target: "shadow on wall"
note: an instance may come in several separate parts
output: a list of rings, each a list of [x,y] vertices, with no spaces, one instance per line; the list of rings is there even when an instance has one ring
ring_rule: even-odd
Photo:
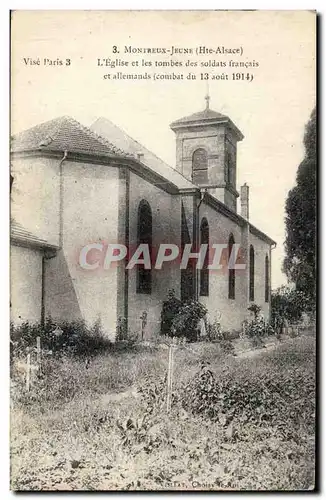
[[[71,275],[63,251],[61,250],[52,258],[46,259],[45,264],[44,295],[45,317],[50,317],[54,320],[63,320],[70,321],[86,319],[82,317],[82,315]]]

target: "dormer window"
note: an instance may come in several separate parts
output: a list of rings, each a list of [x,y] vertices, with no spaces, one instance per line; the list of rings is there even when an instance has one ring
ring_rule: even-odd
[[[208,158],[206,150],[202,148],[198,148],[193,154],[192,161],[192,179],[195,184],[207,184],[208,180]]]

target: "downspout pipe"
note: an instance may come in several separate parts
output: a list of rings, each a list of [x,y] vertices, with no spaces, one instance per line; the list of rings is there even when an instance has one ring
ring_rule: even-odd
[[[203,202],[208,191],[207,188],[203,188],[205,189],[200,189],[200,199],[198,204],[196,200],[195,217],[195,221],[194,228],[195,234],[194,233],[195,250],[198,252],[200,248],[200,207]],[[195,299],[199,301],[200,272],[200,269],[199,271],[196,267],[195,270]]]
[[[202,189],[200,189],[200,200],[197,206],[198,214],[198,218],[199,216],[199,209],[201,205],[204,200],[207,193],[208,193],[208,189],[206,188]]]
[[[272,319],[272,308],[271,304],[272,290],[272,250],[274,250],[275,249],[277,245],[276,243],[272,243],[270,246],[269,269],[269,291],[268,289],[269,295],[269,319],[270,323]]]
[[[60,160],[59,169],[59,177],[60,181],[59,190],[59,246],[62,250],[63,242],[63,206],[64,198],[63,200],[64,194],[63,164],[66,159],[67,159],[68,153],[67,149],[66,151],[65,149],[62,159]]]
[[[62,249],[63,239],[63,164],[66,159],[68,155],[68,151],[64,151],[63,157],[60,161],[59,166],[59,248]],[[42,259],[42,266],[41,299],[41,325],[44,326],[45,320],[45,276],[46,272],[45,267],[46,260],[53,258],[56,254],[52,252],[44,252]]]

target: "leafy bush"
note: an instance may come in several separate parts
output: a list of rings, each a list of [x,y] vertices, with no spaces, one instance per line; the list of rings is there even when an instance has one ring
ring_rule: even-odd
[[[254,303],[252,304],[248,307],[248,310],[252,312],[254,314],[254,318],[257,319],[258,319],[258,316],[261,310],[261,307]]]
[[[138,385],[137,391],[141,398],[146,415],[147,414],[151,414],[160,411],[164,411],[166,403],[167,387],[167,380],[166,376],[159,379],[153,376],[146,376]]]
[[[309,309],[309,302],[304,293],[288,286],[282,286],[273,291],[272,292],[271,299],[272,317],[272,321],[276,328],[282,328],[285,321],[292,323],[300,321],[303,312],[311,312]]]
[[[180,300],[175,296],[175,290],[169,290],[167,300],[163,302],[163,305],[161,315],[161,335],[172,336],[172,329],[173,321],[176,316],[180,310],[182,304]]]
[[[168,292],[168,298],[163,304],[161,315],[161,334],[178,338],[185,338],[189,341],[196,341],[198,338],[198,329],[199,321],[205,317],[207,313],[207,310],[205,306],[196,300],[191,300],[183,303],[177,298],[176,298],[174,290]]]
[[[171,332],[173,337],[185,337],[189,341],[195,341],[198,339],[199,331],[199,321],[205,317],[207,313],[207,309],[204,305],[197,301],[191,300],[182,305],[179,310],[177,314],[173,319]]]
[[[265,321],[262,317],[255,316],[255,318],[250,321],[247,321],[245,325],[245,334],[250,340],[252,347],[257,348],[263,347],[264,343],[263,338],[266,332],[266,328]]]
[[[264,317],[260,315],[261,307],[255,304],[250,305],[247,309],[252,312],[254,316],[254,318],[250,320],[247,320],[244,324],[245,335],[251,340],[252,346],[256,348],[264,346],[263,336],[275,334],[274,329],[270,323],[264,319]]]
[[[80,356],[91,356],[107,350],[111,348],[112,344],[102,331],[99,321],[95,322],[93,326],[88,327],[84,321],[69,321],[53,322],[51,318],[48,318],[43,326],[39,323],[33,323],[25,322],[20,325],[11,324],[10,328],[11,346],[11,354],[25,353],[27,348],[34,348],[36,345],[36,340],[39,335],[41,342],[42,350],[50,351],[54,356],[62,353]]]
[[[207,340],[212,342],[216,342],[219,346],[222,351],[226,354],[234,354],[234,346],[232,342],[228,337],[228,332],[223,332],[221,326],[220,322],[218,320],[214,320],[213,323],[208,323],[206,328],[207,334]]]
[[[223,332],[222,331],[222,330],[220,322],[216,319],[211,323],[208,323],[206,327],[207,336],[207,340],[214,342],[219,342],[225,339]]]
[[[266,328],[266,324],[264,318],[260,317],[247,322],[245,329],[246,336],[250,338],[257,337],[263,337],[265,334]]]

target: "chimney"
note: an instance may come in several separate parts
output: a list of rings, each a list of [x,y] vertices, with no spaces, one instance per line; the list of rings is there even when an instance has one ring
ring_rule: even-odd
[[[240,195],[241,205],[241,216],[246,219],[249,220],[249,185],[248,187],[246,183],[241,187]]]

